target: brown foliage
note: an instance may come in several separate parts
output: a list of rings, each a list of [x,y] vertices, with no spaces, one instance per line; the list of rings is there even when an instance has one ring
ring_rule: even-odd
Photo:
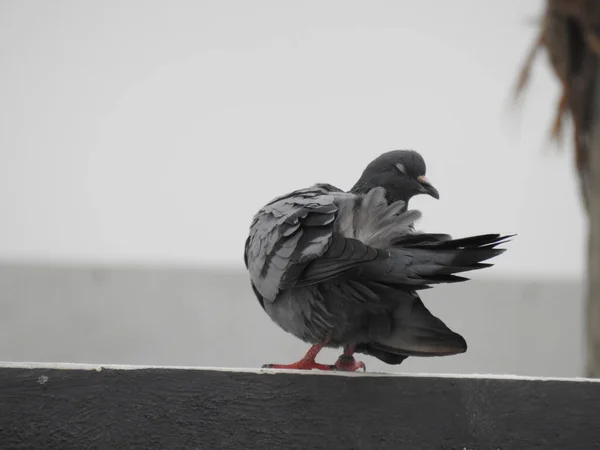
[[[587,209],[588,195],[586,184],[588,169],[588,140],[593,112],[594,84],[598,68],[598,56],[600,56],[600,0],[547,0],[546,7],[539,33],[527,57],[519,77],[517,88],[517,95],[523,90],[528,80],[534,59],[540,49],[544,48],[547,52],[554,72],[561,84],[561,95],[557,107],[551,133],[553,138],[559,138],[562,132],[565,118],[570,114],[574,125],[574,138],[575,160],[581,183],[581,189],[584,202]]]

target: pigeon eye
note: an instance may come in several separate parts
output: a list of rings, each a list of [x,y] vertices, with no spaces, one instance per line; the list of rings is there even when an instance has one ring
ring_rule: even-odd
[[[406,170],[405,166],[401,163],[397,163],[395,166],[399,172],[405,175],[406,175]]]

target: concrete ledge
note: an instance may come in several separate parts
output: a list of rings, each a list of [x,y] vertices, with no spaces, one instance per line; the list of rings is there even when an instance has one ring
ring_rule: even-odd
[[[235,370],[192,368],[5,363],[0,365],[0,448],[5,449],[262,449],[461,449],[600,449],[600,384],[599,380],[485,376],[291,373],[271,370]]]

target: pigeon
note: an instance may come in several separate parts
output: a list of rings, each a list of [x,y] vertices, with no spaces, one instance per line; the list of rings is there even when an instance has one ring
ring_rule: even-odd
[[[421,217],[420,211],[408,209],[409,200],[416,195],[425,194],[439,200],[439,193],[426,176],[426,165],[422,156],[414,150],[394,150],[382,154],[370,163],[349,192],[322,182],[272,199],[254,215],[245,244],[244,259],[252,290],[266,314],[282,329],[311,345],[304,357],[292,364],[266,364],[262,366],[276,369],[356,371],[366,369],[364,362],[355,359],[354,354],[370,355],[389,365],[401,364],[408,356],[426,357],[456,355],[467,351],[466,341],[426,308],[419,295],[420,291],[441,284],[467,281],[459,273],[491,267],[491,263],[484,262],[506,251],[497,247],[515,235],[486,234],[456,239],[447,234],[416,231],[414,223]],[[323,347],[343,348],[343,352],[334,364],[319,364],[315,359]]]

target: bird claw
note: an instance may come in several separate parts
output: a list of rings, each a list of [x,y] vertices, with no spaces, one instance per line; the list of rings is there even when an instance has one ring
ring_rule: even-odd
[[[357,361],[353,356],[347,355],[341,355],[336,362],[334,367],[339,371],[353,372],[361,369],[366,373],[366,367],[365,363],[361,361]]]

